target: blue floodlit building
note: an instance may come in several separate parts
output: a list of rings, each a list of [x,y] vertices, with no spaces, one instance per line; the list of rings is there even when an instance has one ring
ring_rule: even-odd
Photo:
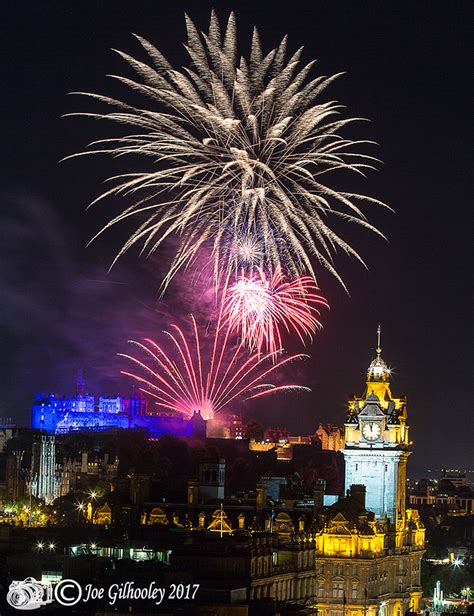
[[[139,392],[130,398],[118,397],[100,397],[96,400],[93,396],[81,393],[73,397],[63,397],[52,394],[37,394],[35,402],[32,408],[32,428],[47,431],[54,434],[88,430],[92,431],[105,430],[117,428],[139,428],[147,430],[152,436],[157,437],[167,434],[172,434],[176,436],[194,436],[205,431],[205,422],[199,413],[189,420],[175,414],[148,414],[147,401]]]

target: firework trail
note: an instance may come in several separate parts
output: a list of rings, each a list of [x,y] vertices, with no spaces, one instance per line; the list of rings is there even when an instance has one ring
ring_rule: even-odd
[[[181,328],[173,324],[169,331],[164,332],[171,342],[171,352],[167,352],[162,345],[151,339],[146,339],[142,342],[131,341],[140,351],[140,357],[126,354],[120,354],[132,362],[139,372],[121,371],[138,382],[142,391],[152,397],[163,407],[188,417],[199,410],[205,419],[212,418],[225,407],[239,399],[248,400],[279,392],[292,390],[311,391],[305,387],[291,384],[276,386],[264,381],[274,372],[290,362],[307,357],[301,354],[275,359],[275,352],[262,355],[251,354],[247,359],[242,359],[242,346],[238,345],[234,350],[230,349],[230,330],[220,318],[212,343],[212,352],[208,356],[203,349],[203,341],[194,318],[192,318],[193,336],[187,337]]]
[[[283,347],[282,334],[286,332],[295,332],[303,344],[306,338],[312,339],[314,332],[321,328],[317,306],[329,307],[327,300],[317,293],[318,289],[313,278],[304,275],[290,281],[278,267],[272,276],[267,276],[263,270],[259,268],[252,276],[243,273],[224,291],[223,308],[223,316],[230,329],[240,335],[243,343],[258,354],[265,352],[274,353]]]
[[[141,220],[115,259],[137,243],[147,255],[156,251],[167,237],[174,235],[180,240],[175,256],[163,282],[165,288],[178,270],[191,264],[202,246],[211,246],[216,279],[234,270],[251,245],[255,265],[270,273],[282,266],[295,277],[305,270],[314,275],[313,262],[319,262],[341,280],[332,261],[337,248],[362,261],[356,251],[329,226],[331,217],[353,222],[382,235],[366,218],[360,206],[364,204],[385,205],[376,199],[364,195],[340,191],[324,182],[324,175],[340,169],[363,174],[377,160],[361,152],[369,141],[355,141],[342,136],[341,131],[357,118],[341,118],[342,106],[334,101],[322,102],[320,95],[339,75],[310,77],[314,62],[301,65],[302,47],[291,55],[287,54],[287,37],[269,53],[263,53],[258,34],[254,29],[249,57],[238,57],[235,16],[232,12],[223,32],[213,11],[208,34],[201,33],[186,15],[190,66],[178,71],[147,39],[136,37],[149,57],[145,63],[118,51],[136,74],[136,78],[113,76],[121,83],[145,99],[142,107],[97,94],[81,93],[112,108],[106,113],[71,113],[118,123],[125,135],[95,141],[81,154],[105,154],[113,157],[132,156],[134,161],[142,160],[142,170],[110,178],[112,186],[95,201],[114,196],[128,197],[133,203],[107,224],[99,233],[118,223],[135,218]],[[229,229],[245,252],[227,250]]]

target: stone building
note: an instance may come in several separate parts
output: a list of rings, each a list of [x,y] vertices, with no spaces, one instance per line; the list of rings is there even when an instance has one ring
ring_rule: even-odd
[[[76,489],[85,489],[94,484],[101,479],[110,480],[118,476],[119,460],[117,455],[113,460],[109,458],[109,454],[105,452],[101,458],[97,454],[91,455],[89,452],[85,451],[80,453],[80,457],[64,459],[59,477],[59,495],[63,496]]]
[[[401,543],[398,548],[396,533],[388,517],[379,519],[365,507],[365,485],[352,485],[348,495],[330,507],[320,511],[315,522],[319,529],[316,535],[316,574],[318,615],[326,616],[403,616],[408,611],[419,612],[421,595],[420,576],[421,559],[424,551],[424,529],[417,511],[407,510]]]
[[[321,441],[321,446],[323,450],[341,451],[344,446],[344,434],[340,427],[329,424],[321,424],[321,422],[315,432],[315,436]]]
[[[295,535],[290,538],[283,538],[276,534],[261,532],[250,534],[234,534],[221,541],[218,535],[204,536],[198,533],[171,554],[171,563],[178,568],[190,569],[198,574],[204,585],[215,585],[221,588],[225,582],[228,588],[241,589],[246,601],[257,602],[273,601],[303,603],[315,595],[314,560],[314,539],[303,533]]]
[[[5,501],[15,501],[24,497],[27,493],[27,483],[26,479],[27,473],[24,463],[25,451],[14,451],[6,458],[5,485]]]

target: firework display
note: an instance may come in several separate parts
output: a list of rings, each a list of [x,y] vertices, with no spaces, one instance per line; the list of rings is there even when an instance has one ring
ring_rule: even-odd
[[[249,57],[238,56],[235,18],[232,13],[223,32],[213,11],[208,34],[200,33],[192,21],[186,16],[190,65],[178,71],[147,39],[136,37],[148,56],[146,63],[118,51],[135,73],[136,77],[114,76],[121,83],[143,98],[141,107],[99,94],[81,93],[109,107],[107,113],[75,113],[114,122],[124,130],[122,135],[93,142],[82,154],[103,154],[115,157],[133,156],[134,162],[141,161],[141,170],[111,178],[112,186],[95,201],[110,197],[124,197],[125,209],[108,223],[99,233],[118,223],[140,219],[116,258],[136,244],[150,255],[170,236],[180,238],[175,255],[163,281],[164,288],[180,268],[190,265],[204,246],[211,247],[216,278],[236,270],[243,260],[271,275],[281,267],[296,278],[305,271],[314,276],[314,264],[320,263],[342,281],[332,260],[337,248],[361,260],[357,252],[330,227],[332,217],[356,223],[380,234],[367,220],[360,205],[369,204],[385,205],[377,199],[332,187],[323,179],[337,169],[362,174],[374,165],[375,159],[362,151],[369,142],[344,138],[340,132],[355,119],[341,117],[343,107],[335,101],[324,102],[320,95],[339,75],[311,77],[314,62],[301,64],[302,47],[292,54],[287,54],[287,37],[269,53],[263,53],[258,33],[254,29]]]
[[[329,307],[327,301],[317,293],[317,287],[313,278],[308,275],[289,280],[279,267],[272,276],[267,276],[260,267],[254,275],[248,276],[243,273],[226,289],[223,304],[224,315],[231,329],[239,333],[244,344],[258,353],[267,352],[274,352],[283,347],[282,332],[294,332],[303,344],[306,338],[312,339],[314,332],[321,327],[317,306]]]
[[[134,246],[149,256],[166,246],[172,262],[160,274],[163,292],[180,269],[195,290],[198,277],[216,301],[206,317],[215,337],[209,353],[209,334],[200,333],[193,318],[191,337],[178,324],[169,326],[164,343],[149,338],[136,343],[140,356],[125,355],[140,371],[126,373],[164,408],[190,417],[197,409],[208,419],[233,402],[296,387],[292,385],[276,387],[263,379],[299,355],[283,359],[281,354],[289,336],[306,346],[321,327],[320,308],[330,308],[315,282],[319,266],[327,269],[345,286],[333,259],[338,251],[363,261],[356,251],[339,233],[338,221],[355,223],[382,235],[367,219],[364,205],[386,205],[372,197],[344,190],[325,178],[337,178],[336,170],[363,175],[378,162],[365,151],[369,141],[347,138],[346,127],[361,118],[344,117],[342,104],[325,98],[326,88],[340,75],[320,76],[312,74],[314,62],[302,63],[302,48],[289,53],[286,36],[274,50],[264,52],[255,28],[247,56],[238,51],[236,21],[232,12],[224,29],[212,10],[208,33],[201,32],[186,15],[188,65],[177,70],[151,42],[137,35],[144,59],[117,52],[135,74],[111,76],[128,89],[130,98],[119,99],[93,93],[79,93],[106,110],[72,114],[110,121],[121,132],[93,142],[79,155],[102,155],[125,159],[125,171],[108,179],[109,187],[92,204],[113,199],[121,211],[106,224],[95,237],[119,223],[132,230],[113,262]],[[203,312],[195,295],[191,312]]]
[[[171,342],[171,351],[165,350],[165,345],[159,344],[151,339],[146,339],[142,342],[131,341],[140,351],[139,357],[127,354],[123,354],[140,372],[123,371],[123,373],[138,382],[142,391],[157,401],[160,406],[188,417],[199,411],[204,419],[210,419],[232,402],[242,398],[247,400],[264,396],[277,392],[297,390],[302,391],[310,391],[304,386],[287,384],[278,386],[264,381],[277,370],[294,361],[306,357],[300,354],[284,357],[279,352],[260,355],[252,354],[246,358],[242,358],[242,347],[238,345],[231,346],[230,337],[230,329],[221,322],[216,329],[212,342],[212,351],[208,354],[203,347],[204,340],[193,317],[192,319],[193,334],[188,338],[181,327],[172,324],[170,331],[163,332]]]

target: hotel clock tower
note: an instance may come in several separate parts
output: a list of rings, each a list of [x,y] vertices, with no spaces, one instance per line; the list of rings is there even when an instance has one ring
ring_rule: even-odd
[[[345,459],[345,495],[331,506],[319,508],[316,526],[316,554],[317,610],[321,616],[400,616],[407,613],[421,614],[421,562],[424,551],[425,529],[417,511],[405,508],[406,486],[406,467],[409,451],[406,399],[393,397],[390,388],[390,370],[382,358],[379,326],[376,354],[368,369],[366,391],[362,397],[355,397],[350,401],[345,428],[345,446],[342,451]]]
[[[381,356],[380,325],[377,331],[378,340],[375,357],[369,367],[367,375],[367,386],[364,397],[350,400],[345,429],[345,447],[343,451],[345,462],[345,492],[354,484],[362,484],[366,486],[366,506],[369,511],[373,511],[378,519],[388,518],[397,530],[403,528],[405,522],[406,476],[406,467],[409,450],[406,398],[393,398],[390,388],[390,370]]]

